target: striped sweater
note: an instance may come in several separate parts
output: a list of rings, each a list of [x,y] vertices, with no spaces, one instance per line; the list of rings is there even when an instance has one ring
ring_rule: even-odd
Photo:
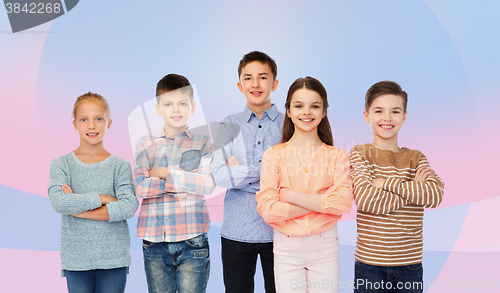
[[[413,181],[417,169],[423,167],[430,167],[427,159],[420,151],[403,148],[401,152],[396,153],[392,151],[379,149],[371,144],[354,146],[351,151],[350,160],[352,168],[351,177],[354,184],[354,197],[357,208],[357,238],[355,259],[366,264],[385,266],[397,266],[413,264],[422,262],[423,241],[423,224],[424,208],[436,208],[443,198],[444,182],[436,175],[424,181]],[[373,186],[372,179],[386,179],[382,189]]]

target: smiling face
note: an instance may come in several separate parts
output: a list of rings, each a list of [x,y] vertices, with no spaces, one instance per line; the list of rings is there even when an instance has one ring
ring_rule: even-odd
[[[260,110],[265,110],[271,107],[271,92],[276,90],[279,82],[275,80],[273,75],[269,66],[258,61],[254,61],[247,64],[242,70],[240,77],[240,82],[237,83],[239,89],[245,96],[247,100],[247,105],[252,111],[257,112]]]
[[[294,92],[292,96],[289,109],[287,109],[287,114],[291,119],[295,129],[295,132],[305,132],[316,131],[318,126],[325,115],[326,114],[321,96],[315,91],[303,88]]]
[[[397,95],[385,94],[374,99],[369,108],[368,112],[364,111],[363,113],[366,123],[370,124],[374,135],[374,145],[381,144],[386,145],[391,144],[397,147],[397,135],[402,126],[405,122],[407,113],[404,111],[403,98]]]
[[[112,121],[103,105],[97,101],[88,100],[80,103],[75,113],[75,119],[73,122],[74,128],[79,132],[81,144],[96,145],[102,144],[103,139],[108,129],[110,128]]]
[[[177,134],[187,129],[188,125],[189,116],[194,114],[195,110],[195,102],[192,102],[190,97],[185,91],[179,90],[176,90],[164,93],[160,97],[159,102],[156,106],[157,114],[163,118],[165,125],[164,129],[166,134],[170,137],[173,137]]]

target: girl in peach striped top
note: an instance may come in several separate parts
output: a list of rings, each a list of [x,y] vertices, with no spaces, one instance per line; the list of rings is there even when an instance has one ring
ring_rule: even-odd
[[[338,292],[339,270],[339,243],[337,231],[337,223],[342,214],[350,212],[353,197],[348,156],[345,151],[333,147],[333,139],[327,115],[328,100],[326,90],[319,81],[311,77],[297,79],[290,87],[285,105],[287,112],[283,127],[282,143],[267,150],[263,155],[260,190],[256,195],[257,209],[265,221],[274,228],[274,263],[276,288],[277,292],[288,292],[292,289],[296,292]]]

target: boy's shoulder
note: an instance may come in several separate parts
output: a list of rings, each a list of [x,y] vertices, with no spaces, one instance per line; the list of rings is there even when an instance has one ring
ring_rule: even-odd
[[[351,150],[351,157],[356,154],[358,154],[363,158],[368,161],[377,161],[389,157],[396,157],[403,158],[409,160],[419,160],[424,154],[420,151],[415,149],[411,149],[403,147],[401,152],[396,153],[392,151],[388,150],[383,150],[378,148],[374,146],[370,143],[366,143],[366,144],[354,146]]]

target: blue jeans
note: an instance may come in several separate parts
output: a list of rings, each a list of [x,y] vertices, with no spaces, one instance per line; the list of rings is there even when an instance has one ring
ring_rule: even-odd
[[[152,293],[169,293],[206,292],[210,269],[210,262],[208,238],[205,232],[203,234],[187,240],[178,242],[165,242],[155,243],[143,240],[143,247],[144,263],[149,292]]]
[[[367,292],[374,293],[390,292],[421,293],[423,292],[423,268],[422,263],[402,266],[378,266],[366,264],[361,262],[355,261],[355,281],[354,279],[355,288],[354,292],[359,293],[363,293]]]
[[[275,293],[274,264],[273,243],[248,243],[231,240],[221,237],[222,260],[223,268],[223,277],[226,293],[254,293],[254,277],[256,270],[257,257],[260,255],[260,259],[263,273],[265,290],[266,293]]]
[[[128,267],[120,267],[122,268],[108,269],[101,269],[82,271],[71,271],[67,270],[65,271],[66,275],[68,290],[69,293],[123,293],[125,290],[126,279],[128,271]]]

